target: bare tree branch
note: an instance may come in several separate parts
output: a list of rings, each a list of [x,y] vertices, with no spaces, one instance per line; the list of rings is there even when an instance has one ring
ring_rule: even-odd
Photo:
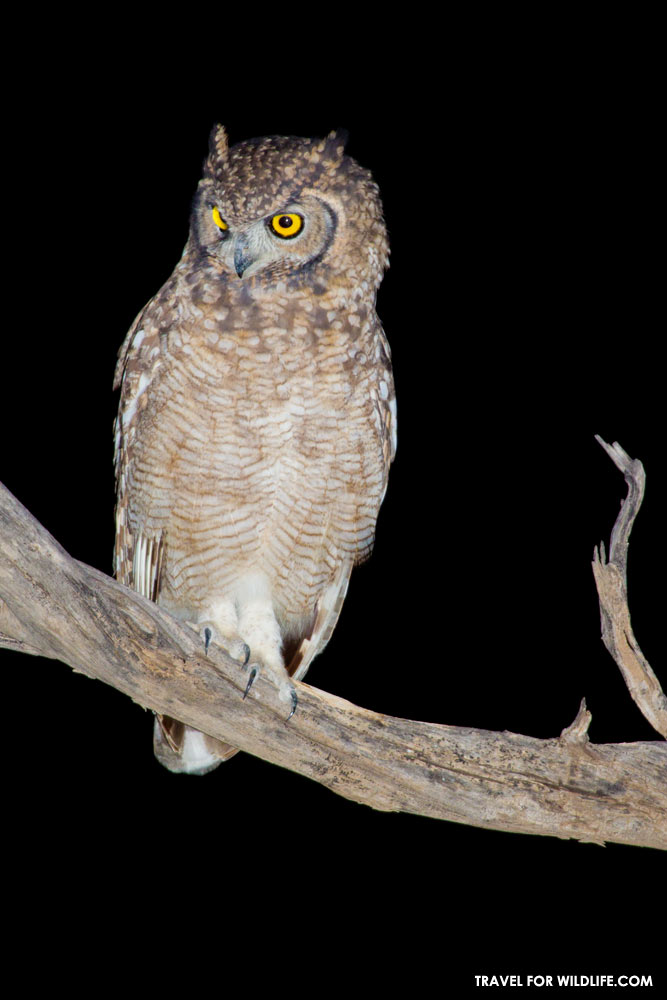
[[[605,843],[609,841],[667,849],[667,746],[662,743],[590,745],[586,732],[590,716],[583,705],[575,721],[558,739],[540,740],[520,735],[446,726],[393,718],[368,711],[299,682],[299,709],[290,721],[269,676],[260,673],[247,700],[242,699],[248,672],[214,645],[205,656],[199,636],[158,607],[94,569],[72,559],[4,487],[0,486],[0,646],[62,660],[76,670],[106,682],[146,707],[177,718],[243,750],[307,776],[346,797],[381,810],[403,811],[488,828]]]
[[[605,646],[618,665],[632,697],[645,717],[662,736],[667,740],[667,700],[658,680],[635,639],[630,622],[627,588],[627,560],[629,536],[644,495],[645,475],[642,463],[638,460],[632,460],[616,441],[611,447],[596,435],[596,439],[624,474],[628,489],[627,498],[622,503],[611,537],[609,560],[605,559],[604,543],[594,550],[593,570],[600,602],[602,635]]]

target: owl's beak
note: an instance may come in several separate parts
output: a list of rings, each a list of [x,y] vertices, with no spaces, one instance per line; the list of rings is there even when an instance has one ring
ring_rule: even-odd
[[[254,258],[250,253],[248,247],[244,240],[239,240],[234,251],[234,266],[239,279],[243,276],[244,271],[254,262]]]

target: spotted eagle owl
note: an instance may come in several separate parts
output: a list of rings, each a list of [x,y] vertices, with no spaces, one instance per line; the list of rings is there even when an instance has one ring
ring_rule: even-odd
[[[294,699],[294,685],[330,638],[346,592],[351,569],[369,555],[396,445],[396,410],[389,348],[374,306],[389,252],[379,192],[369,172],[344,153],[345,133],[336,132],[321,140],[275,136],[245,141],[230,148],[223,126],[213,129],[203,175],[194,197],[188,241],[172,276],[136,318],[120,350],[115,383],[122,390],[114,437],[117,492],[115,565],[117,578],[198,630],[206,647],[215,641],[246,666],[252,679],[257,669],[274,672],[286,702]],[[205,773],[237,751],[232,747],[165,716],[157,716],[153,745],[158,759],[173,772]]]

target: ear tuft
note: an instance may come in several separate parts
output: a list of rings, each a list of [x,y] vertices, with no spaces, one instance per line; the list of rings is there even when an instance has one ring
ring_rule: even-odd
[[[322,154],[323,160],[335,167],[339,165],[343,157],[345,146],[349,137],[349,132],[345,129],[340,128],[333,131],[324,139],[319,144],[319,148]]]
[[[210,133],[209,142],[209,154],[204,165],[204,171],[205,175],[217,178],[221,170],[224,166],[226,162],[229,148],[228,138],[224,126],[216,124]]]

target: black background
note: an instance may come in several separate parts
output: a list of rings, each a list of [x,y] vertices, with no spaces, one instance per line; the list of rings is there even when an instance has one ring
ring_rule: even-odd
[[[545,70],[542,51],[489,61],[471,44],[463,57],[450,42],[447,62],[376,84],[371,74],[348,92],[263,102],[250,98],[244,64],[180,82],[159,67],[128,88],[134,64],[82,62],[72,82],[50,77],[34,99],[23,90],[7,116],[5,250],[1,480],[74,557],[110,573],[113,541],[112,423],[118,399],[111,389],[116,352],[134,316],[171,273],[187,237],[189,207],[214,122],[226,123],[232,142],[263,134],[321,135],[341,125],[350,131],[348,152],[372,171],[381,188],[393,254],[377,303],[394,355],[400,441],[370,563],[355,572],[336,634],[307,681],[375,712],[551,739],[573,720],[583,695],[593,715],[589,736],[597,743],[656,740],[600,641],[599,614],[590,564],[595,544],[608,537],[625,490],[622,477],[593,438],[619,441],[647,470],[647,496],[631,538],[629,582],[633,624],[640,646],[665,683],[663,636],[665,537],[663,311],[658,309],[658,146],[650,62],[631,69],[615,56],[590,66],[585,52],[555,53]],[[659,851],[513,835],[369,810],[287,771],[242,754],[203,779],[172,776],[153,761],[150,716],[119,693],[57,664],[3,652],[5,697],[4,786],[7,856],[30,884],[23,897],[41,908],[78,892],[82,916],[121,906],[124,920],[161,927],[186,955],[202,949],[202,934],[219,931],[245,968],[270,940],[287,945],[275,969],[281,982],[302,984],[301,950],[320,955],[342,980],[357,961],[372,979],[410,977],[414,993],[427,976],[442,975],[442,988],[466,989],[476,972],[660,972],[650,914],[664,892],[665,862]]]

